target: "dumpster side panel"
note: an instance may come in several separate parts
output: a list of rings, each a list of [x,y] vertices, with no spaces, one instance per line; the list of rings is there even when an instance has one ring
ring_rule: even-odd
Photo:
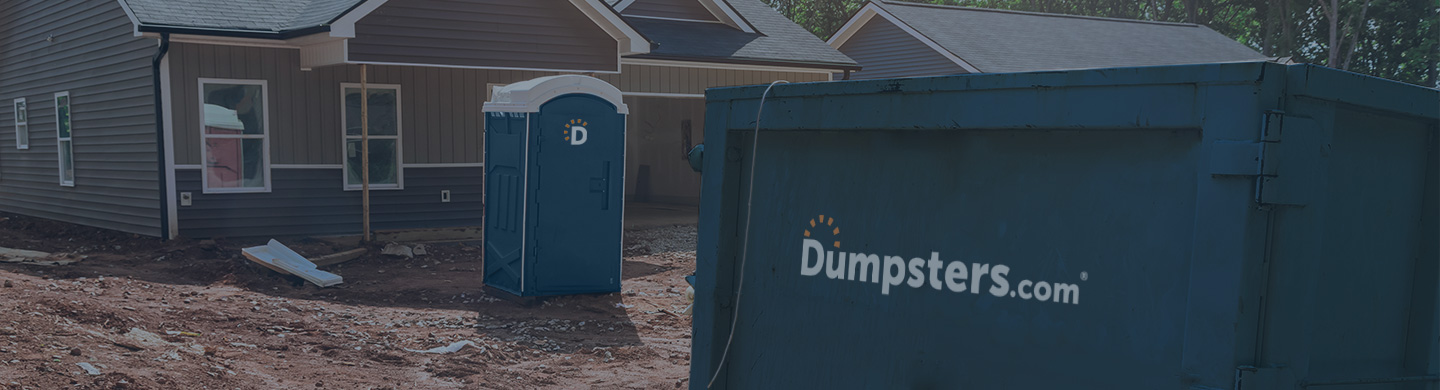
[[[705,143],[707,152],[703,156],[702,194],[697,239],[697,262],[694,309],[690,387],[705,390],[712,378],[716,379],[715,388],[728,388],[725,378],[718,378],[714,375],[725,351],[725,341],[731,327],[736,263],[735,252],[739,247],[736,235],[737,230],[739,202],[744,193],[732,189],[740,188],[741,165],[738,151],[732,142],[741,142],[741,132],[729,133],[726,128],[731,101],[708,101],[706,106]]]
[[[1410,311],[1410,323],[1407,344],[1406,371],[1411,372],[1440,373],[1440,123],[1432,123],[1429,128],[1430,144],[1424,204],[1421,215],[1421,237],[1418,255],[1415,259],[1414,286]],[[1440,382],[1434,382],[1426,387],[1415,386],[1419,389],[1440,390]]]
[[[905,388],[964,383],[978,388],[1129,387],[1177,387],[1182,349],[1199,138],[1199,131],[1094,131],[973,132],[880,131],[761,133],[757,164],[753,215],[738,326],[726,370],[727,388]],[[821,257],[804,243],[807,238],[822,243],[825,261],[859,254],[860,261],[825,264],[830,271],[805,275]],[[1017,367],[1044,367],[1050,375],[994,375]],[[748,137],[732,137],[744,157],[750,155]],[[960,264],[968,278],[959,278],[950,264]],[[1130,375],[1113,375],[1116,366],[1129,367]],[[825,373],[822,377],[796,376],[795,372]]]

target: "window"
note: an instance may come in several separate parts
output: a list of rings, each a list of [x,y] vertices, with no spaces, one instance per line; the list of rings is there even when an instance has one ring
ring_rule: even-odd
[[[60,185],[71,187],[75,186],[75,175],[73,163],[73,152],[70,98],[67,91],[54,94],[57,131]]]
[[[14,100],[14,115],[17,149],[29,149],[28,115],[26,100],[23,98],[18,98]]]
[[[370,189],[403,189],[403,173],[401,166],[400,85],[367,84],[368,98],[369,174]],[[362,151],[361,89],[359,84],[341,84],[344,101],[342,125],[344,129],[344,185],[347,190],[362,189]]]
[[[265,98],[266,94],[266,82],[256,80],[234,80],[200,79],[202,101],[201,118],[203,175],[202,176],[204,193],[270,192],[268,132]]]

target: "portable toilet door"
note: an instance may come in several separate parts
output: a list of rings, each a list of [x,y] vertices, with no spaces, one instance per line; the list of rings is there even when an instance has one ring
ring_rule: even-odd
[[[619,292],[621,280],[624,188],[625,128],[628,110],[618,89],[598,79],[574,74],[539,78],[499,88],[486,104],[485,171],[484,256],[486,285],[519,296],[535,296]]]

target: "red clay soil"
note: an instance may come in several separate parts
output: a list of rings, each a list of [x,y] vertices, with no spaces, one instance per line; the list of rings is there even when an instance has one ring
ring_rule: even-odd
[[[0,263],[0,389],[450,389],[528,389],[561,388],[668,389],[688,387],[691,318],[680,313],[688,305],[683,277],[694,270],[694,226],[674,226],[627,232],[623,293],[550,298],[528,307],[482,294],[482,261],[478,243],[425,244],[426,254],[411,259],[381,255],[378,245],[360,259],[324,268],[346,278],[343,285],[324,289],[248,262],[239,251],[261,241],[161,241],[157,239],[12,215],[0,221],[0,246],[85,257],[80,263],[52,267]],[[304,255],[315,256],[351,249],[304,238],[285,243]],[[463,341],[474,342],[453,353],[417,353]],[[99,373],[91,375],[80,363],[86,363]]]

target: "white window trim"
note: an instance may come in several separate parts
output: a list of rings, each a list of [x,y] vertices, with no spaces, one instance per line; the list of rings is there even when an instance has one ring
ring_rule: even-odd
[[[396,139],[396,184],[370,184],[370,190],[404,190],[404,174],[405,170],[403,140],[403,106],[401,84],[392,84],[366,83],[366,89],[394,89],[396,96],[396,136],[384,136],[370,135],[370,139]],[[363,184],[345,185],[348,174],[347,144],[349,139],[359,139],[361,136],[351,136],[346,133],[348,115],[345,100],[345,90],[351,88],[361,89],[361,83],[341,83],[340,90],[341,132],[341,174],[343,191],[360,191],[364,189]]]
[[[56,102],[54,109],[56,128],[57,142],[56,146],[57,150],[57,166],[59,185],[65,187],[74,187],[75,183],[74,176],[68,183],[64,178],[64,154],[61,146],[63,142],[69,142],[71,151],[69,165],[72,171],[76,171],[74,164],[74,152],[73,135],[74,131],[73,122],[74,115],[73,108],[73,101],[67,91],[55,93],[52,102]],[[62,97],[66,97],[66,105],[68,108],[71,137],[60,137],[60,121],[58,100]],[[29,117],[27,105],[27,122]]]
[[[207,194],[240,193],[272,193],[272,172],[270,160],[270,139],[269,134],[271,118],[268,107],[272,104],[268,91],[268,80],[259,79],[238,79],[198,78],[197,86],[200,111],[197,116],[199,120],[197,129],[200,134],[199,140],[201,153],[201,163],[202,193]],[[204,105],[205,97],[205,87],[208,84],[258,85],[261,87],[263,127],[259,138],[252,135],[208,135],[205,131]],[[208,186],[208,173],[205,165],[208,160],[208,153],[204,142],[210,138],[262,139],[262,168],[264,175],[264,187],[212,188]]]
[[[17,149],[22,150],[29,150],[29,128],[28,123],[29,115],[28,104],[25,97],[13,99],[12,108],[14,117]],[[21,112],[14,107],[24,105],[24,121],[20,120]],[[24,143],[21,143],[22,133],[21,126],[25,126],[24,135]]]

